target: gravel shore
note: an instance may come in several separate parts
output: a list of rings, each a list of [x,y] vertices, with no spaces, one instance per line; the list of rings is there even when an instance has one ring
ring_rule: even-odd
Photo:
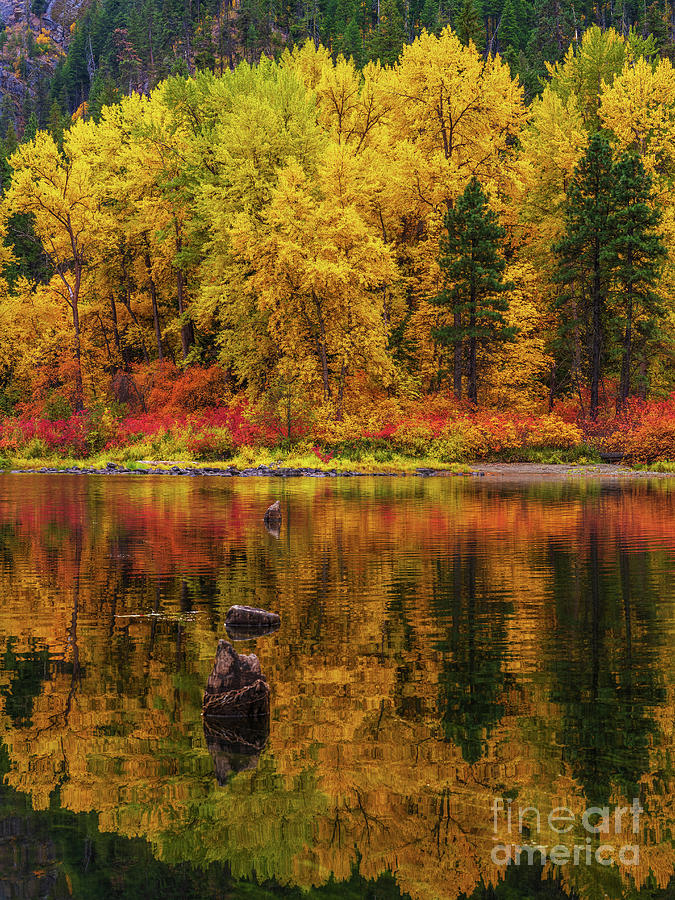
[[[343,471],[261,465],[253,468],[238,469],[234,467],[221,468],[165,461],[142,461],[142,465],[132,468],[112,462],[101,468],[89,467],[60,468],[56,467],[45,467],[34,469],[12,469],[11,474],[129,475],[140,476],[151,475],[201,477],[263,477],[284,478],[311,477],[316,478],[355,477],[483,477],[504,480],[579,479],[585,478],[614,480],[654,478],[674,478],[675,474],[630,469],[624,466],[609,464],[585,465],[522,463],[489,463],[470,465],[463,472],[429,468],[419,468],[410,472],[399,472],[387,470],[366,472],[355,470]]]

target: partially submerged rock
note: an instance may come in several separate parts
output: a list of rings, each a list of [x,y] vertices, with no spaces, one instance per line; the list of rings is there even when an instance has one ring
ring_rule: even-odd
[[[281,505],[279,500],[276,500],[266,511],[263,518],[265,525],[272,526],[280,526],[282,520]]]
[[[244,720],[269,715],[269,687],[261,671],[260,662],[255,654],[238,654],[231,644],[221,638],[218,645],[213,669],[208,679],[203,699],[203,717],[231,717]]]
[[[258,635],[277,630],[281,626],[280,614],[249,606],[243,605],[233,605],[227,613],[225,624],[228,630],[245,630]]]

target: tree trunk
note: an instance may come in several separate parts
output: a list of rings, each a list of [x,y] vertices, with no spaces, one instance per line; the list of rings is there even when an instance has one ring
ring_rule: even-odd
[[[147,251],[144,258],[145,264],[148,274],[152,304],[154,329],[158,351],[158,357],[160,364],[164,359],[161,337],[161,332],[157,300],[156,286],[152,274],[152,267],[149,253]]]
[[[76,369],[75,376],[76,384],[75,407],[75,412],[81,412],[84,406],[84,399],[81,363],[81,337],[79,317],[79,293],[81,281],[81,264],[76,261],[75,270],[75,284],[71,296],[73,325],[75,340],[75,351]]]
[[[346,378],[346,366],[344,360],[341,365],[339,380],[338,397],[338,405],[336,417],[338,421],[343,421],[343,408],[344,390]]]
[[[131,302],[130,289],[127,289],[126,298],[122,301],[134,323],[137,326],[140,337],[144,361],[146,364],[150,362],[150,360],[145,343],[142,336],[142,330],[138,319],[131,306]]]
[[[331,393],[329,379],[329,373],[326,348],[325,344],[322,340],[317,340],[317,347],[322,369],[322,376],[324,392],[324,401],[331,399]]]
[[[290,384],[287,385],[286,400],[286,417],[287,439],[290,446],[292,439],[292,401]]]
[[[472,403],[477,405],[477,371],[476,367],[477,345],[476,337],[472,334],[469,339],[468,383],[468,398]],[[475,315],[472,314],[470,318],[471,327],[475,327]]]
[[[599,392],[601,369],[602,335],[601,306],[601,286],[599,237],[596,237],[594,259],[594,267],[592,293],[592,338],[590,376],[590,416],[593,421],[597,418],[599,406]]]
[[[639,383],[637,392],[637,396],[642,400],[646,400],[647,396],[648,372],[647,360],[643,350],[638,369],[639,373]]]
[[[552,413],[556,389],[556,363],[554,358],[551,363],[550,378],[549,393],[548,412]]]
[[[473,404],[477,404],[477,381],[476,358],[477,349],[476,328],[476,288],[472,277],[470,292],[469,339],[468,383],[468,398]]]
[[[463,342],[459,337],[454,344],[454,368],[453,379],[454,395],[457,400],[461,400],[462,394],[462,374],[463,352]],[[454,327],[458,332],[461,327],[461,313],[455,310],[454,317]]]
[[[314,292],[312,292],[312,298],[317,315],[320,336],[316,338],[317,351],[322,370],[322,376],[324,392],[324,401],[329,400],[331,396],[328,361],[327,356],[325,323],[320,303]]]
[[[194,341],[194,330],[191,322],[185,322],[181,321],[181,344],[183,361],[185,362]],[[177,296],[179,316],[182,318],[184,313],[184,296],[185,280],[183,270],[176,267],[176,276]],[[182,247],[182,239],[179,229],[178,222],[174,220],[176,236],[176,253],[180,254]]]
[[[630,394],[630,383],[631,379],[630,374],[632,362],[632,327],[633,307],[632,292],[628,298],[626,317],[626,325],[624,335],[621,374],[619,390],[619,394],[617,400],[617,413],[623,409]]]
[[[113,332],[115,347],[122,361],[123,367],[125,371],[129,371],[129,363],[126,351],[122,344],[119,332],[116,301],[113,293],[111,291],[110,296],[111,315],[113,327]]]
[[[181,344],[183,361],[186,360],[194,340],[194,331],[191,322],[181,322]],[[184,276],[182,270],[177,270],[176,278],[179,316],[183,317],[184,311]]]

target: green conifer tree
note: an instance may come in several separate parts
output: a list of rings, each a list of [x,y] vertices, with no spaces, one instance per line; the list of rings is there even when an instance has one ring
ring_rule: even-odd
[[[558,300],[560,325],[560,347],[577,347],[577,357],[585,356],[590,392],[590,417],[596,419],[599,407],[599,391],[606,349],[605,342],[612,265],[609,250],[612,241],[611,220],[613,185],[613,168],[611,148],[607,136],[597,131],[591,138],[586,152],[576,168],[567,191],[564,207],[565,230],[562,239],[554,248],[558,258],[557,278],[564,288]],[[580,372],[575,372],[576,379],[580,380]]]
[[[438,0],[424,0],[424,4],[421,11],[420,18],[421,27],[430,33],[437,33],[439,29],[439,4]]]
[[[341,45],[341,51],[347,59],[352,58],[356,67],[361,67],[363,60],[363,50],[361,33],[355,17],[352,17],[348,24],[342,37]]]
[[[660,209],[654,206],[651,179],[637,153],[625,153],[614,167],[612,209],[609,220],[610,239],[607,251],[614,278],[614,310],[620,331],[621,361],[617,409],[622,409],[631,393],[633,363],[636,346],[643,353],[650,336],[654,333],[656,321],[661,311],[660,303],[654,289],[659,277],[661,265],[668,253],[658,230],[661,219]]]
[[[455,28],[457,34],[462,43],[467,44],[472,41],[479,51],[483,52],[486,44],[486,31],[482,12],[482,8],[480,0],[464,0],[456,19]]]
[[[66,125],[66,120],[57,101],[54,101],[50,108],[47,124],[47,128],[60,150],[63,144],[63,138]]]
[[[382,0],[380,7],[380,19],[370,43],[370,59],[378,59],[383,64],[392,65],[397,61],[406,38],[404,30],[403,18],[397,0]]]
[[[39,129],[38,121],[35,112],[31,112],[25,126],[22,138],[22,142],[25,143],[34,140]]]
[[[669,39],[668,26],[664,17],[664,10],[663,5],[653,2],[646,8],[646,19],[644,31],[645,35],[652,35],[656,46],[659,52],[665,51],[669,44]]]
[[[87,116],[97,122],[99,121],[104,107],[118,103],[120,99],[120,94],[111,75],[98,69],[94,76],[89,95]],[[57,103],[55,110],[53,105],[50,114],[50,121],[53,112],[62,137],[63,128],[60,111]],[[55,140],[57,135],[53,133]]]
[[[477,363],[477,348],[513,339],[516,331],[507,325],[504,315],[509,308],[505,292],[511,286],[503,281],[505,262],[500,248],[506,231],[498,223],[497,214],[488,206],[488,199],[479,181],[473,177],[453,208],[447,212],[444,222],[446,231],[441,240],[439,262],[443,280],[443,289],[431,302],[453,312],[453,325],[439,326],[434,332],[434,338],[443,345],[454,350],[454,391],[457,398],[461,398],[463,350],[467,354],[467,394],[470,401],[477,403],[478,378]]]
[[[504,52],[508,49],[517,50],[521,47],[521,37],[520,28],[518,23],[514,0],[505,0],[501,16],[497,35],[499,48]]]

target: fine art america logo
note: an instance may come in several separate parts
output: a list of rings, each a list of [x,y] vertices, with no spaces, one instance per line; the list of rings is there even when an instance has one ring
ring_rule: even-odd
[[[639,865],[639,846],[635,844],[609,842],[608,835],[624,838],[627,831],[637,835],[639,831],[639,817],[643,810],[636,797],[630,807],[589,807],[579,816],[566,806],[553,808],[545,819],[552,834],[569,834],[576,827],[578,836],[580,824],[586,834],[582,838],[576,837],[571,845],[560,843],[550,845],[531,842],[531,834],[541,834],[542,816],[536,806],[514,807],[511,800],[495,797],[493,804],[494,845],[491,852],[491,859],[497,865],[544,865],[548,861],[555,865],[590,865],[594,862],[603,866],[618,864],[633,866]],[[516,842],[502,843],[505,829],[509,836],[514,835]],[[528,843],[518,843],[527,837]]]

